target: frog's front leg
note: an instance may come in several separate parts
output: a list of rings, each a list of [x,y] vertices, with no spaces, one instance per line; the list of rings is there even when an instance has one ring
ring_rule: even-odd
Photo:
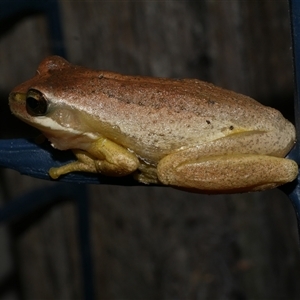
[[[294,180],[298,172],[298,165],[293,161],[288,159],[265,155],[249,154],[227,154],[207,156],[199,156],[198,149],[194,148],[173,153],[167,156],[160,161],[157,168],[158,179],[164,184],[179,187],[186,190],[210,193],[230,193],[262,190],[275,187]]]
[[[95,141],[85,150],[73,150],[74,153],[78,160],[57,168],[51,168],[49,171],[49,175],[54,179],[55,179],[64,174],[76,171],[79,171],[95,173],[99,173],[110,176],[124,176],[132,173],[139,167],[139,161],[135,154],[131,152],[119,145],[105,138],[100,138]]]

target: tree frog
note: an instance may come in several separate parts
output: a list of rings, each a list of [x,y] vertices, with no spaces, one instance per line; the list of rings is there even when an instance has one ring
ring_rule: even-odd
[[[50,176],[55,179],[66,173],[77,171],[99,173],[109,176],[122,176],[133,174],[134,178],[142,183],[167,185],[190,191],[209,193],[228,193],[256,191],[272,188],[294,180],[299,172],[296,162],[284,158],[295,143],[295,130],[293,125],[276,110],[262,105],[249,97],[194,79],[171,79],[121,75],[113,72],[91,70],[87,68],[71,64],[61,57],[51,56],[41,62],[34,77],[14,88],[9,97],[9,103],[12,113],[22,120],[39,129],[55,148],[62,150],[71,149],[77,158],[74,162],[49,170]]]

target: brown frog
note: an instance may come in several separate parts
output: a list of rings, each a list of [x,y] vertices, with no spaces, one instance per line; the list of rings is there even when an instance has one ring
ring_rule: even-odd
[[[124,176],[132,173],[139,182],[169,185],[193,191],[209,193],[227,193],[262,190],[275,187],[294,180],[298,172],[298,166],[294,161],[284,158],[295,143],[295,128],[277,110],[262,105],[249,97],[194,79],[169,79],[122,75],[104,71],[96,71],[73,65],[60,57],[52,56],[41,62],[34,77],[13,89],[9,97],[9,105],[14,115],[42,131],[54,147],[61,150],[72,149],[78,160],[57,168],[51,168],[49,174],[53,179],[70,172],[79,171],[98,173],[110,176]]]

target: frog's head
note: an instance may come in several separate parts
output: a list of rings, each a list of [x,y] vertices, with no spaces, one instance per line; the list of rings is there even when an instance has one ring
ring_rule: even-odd
[[[63,58],[56,56],[52,56],[41,62],[34,77],[14,88],[9,95],[9,105],[13,114],[20,119],[43,132],[48,139],[55,139],[76,136],[86,131],[82,124],[86,124],[86,122],[80,122],[81,118],[85,118],[85,114],[78,107],[78,103],[74,106],[74,101],[82,96],[76,94],[80,93],[76,88],[80,82],[80,78],[84,77],[87,73],[87,69],[72,65]]]

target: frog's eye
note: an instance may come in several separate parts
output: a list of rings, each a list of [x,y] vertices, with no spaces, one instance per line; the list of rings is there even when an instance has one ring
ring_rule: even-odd
[[[48,102],[43,94],[37,90],[34,89],[30,89],[27,94],[26,99],[26,107],[27,113],[33,116],[41,116],[45,115],[48,109]]]

